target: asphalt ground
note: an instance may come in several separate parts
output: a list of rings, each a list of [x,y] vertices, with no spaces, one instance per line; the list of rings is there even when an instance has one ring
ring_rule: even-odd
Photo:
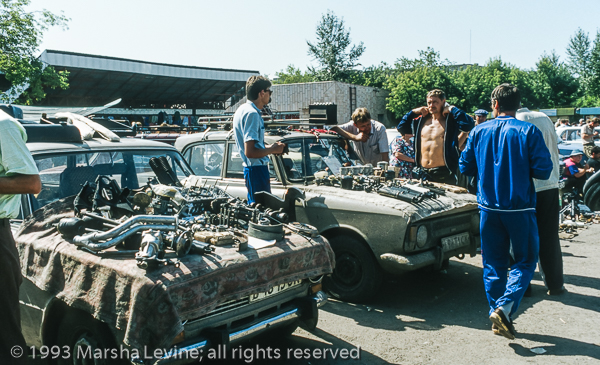
[[[548,296],[540,275],[537,271],[532,282],[533,296],[524,298],[514,319],[517,336],[513,341],[492,333],[482,279],[481,256],[461,260],[452,259],[449,269],[443,273],[415,272],[396,278],[386,280],[379,296],[370,303],[358,305],[332,300],[323,308],[317,329],[311,333],[300,329],[287,339],[264,339],[253,346],[280,348],[281,359],[269,361],[258,361],[254,358],[254,363],[276,363],[311,364],[504,364],[600,364],[600,224],[593,224],[577,231],[578,235],[569,240],[561,240],[563,256],[566,293],[559,296]],[[360,347],[360,359],[356,359],[357,350],[341,360],[342,349],[352,350]],[[323,359],[323,353],[314,349],[338,349],[337,358],[332,360],[333,352],[327,352],[327,359]],[[245,358],[235,363],[247,363]],[[253,350],[254,356],[261,354]],[[294,354],[295,349],[303,350]]]

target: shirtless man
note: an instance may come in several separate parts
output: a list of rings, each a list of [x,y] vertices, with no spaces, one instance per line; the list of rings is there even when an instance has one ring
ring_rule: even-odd
[[[466,140],[468,133],[474,126],[474,120],[463,111],[446,103],[445,93],[439,89],[434,89],[427,94],[427,106],[415,108],[403,117],[397,128],[401,134],[415,133],[415,161],[418,167],[422,168],[426,174],[429,181],[456,185],[456,174],[458,167],[459,147]]]

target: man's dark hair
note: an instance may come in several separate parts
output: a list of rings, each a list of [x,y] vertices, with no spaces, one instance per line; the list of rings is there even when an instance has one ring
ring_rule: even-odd
[[[503,83],[495,88],[491,94],[492,108],[494,105],[494,101],[497,100],[499,105],[499,110],[502,112],[511,111],[515,111],[519,109],[521,104],[521,96],[519,90],[514,85],[507,83]]]
[[[590,154],[600,153],[600,146],[594,146],[594,147],[590,149]]]
[[[446,98],[446,96],[443,90],[439,89],[434,89],[430,91],[429,91],[427,95],[427,98],[434,96],[439,98],[441,100],[445,100]]]
[[[600,124],[600,118],[596,117],[592,118],[592,119],[587,121],[587,123],[590,123],[591,122],[595,124]]]
[[[248,100],[254,100],[258,99],[260,91],[268,89],[272,84],[268,79],[263,76],[251,76],[246,83],[246,95]]]

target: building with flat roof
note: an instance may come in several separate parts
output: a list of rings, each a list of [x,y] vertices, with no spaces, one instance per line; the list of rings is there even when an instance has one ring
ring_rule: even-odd
[[[270,88],[273,90],[272,101],[269,105],[279,116],[290,119],[308,119],[309,113],[309,104],[316,103],[331,102],[337,105],[337,115],[338,125],[350,121],[352,113],[356,108],[365,107],[369,110],[371,117],[389,127],[395,127],[396,123],[393,114],[386,110],[386,99],[389,93],[383,89],[351,84],[335,81],[327,81],[325,82],[317,82],[286,84],[275,84]],[[225,110],[232,114],[241,104],[246,102],[246,97]]]
[[[166,64],[119,58],[52,50],[45,50],[39,58],[46,64],[52,66],[58,71],[69,71],[69,88],[48,90],[47,95],[38,105],[61,106],[76,106],[103,105],[118,98],[123,100],[114,107],[127,110],[160,109],[182,108],[192,112],[196,109],[224,110],[226,101],[230,99],[244,87],[246,81],[250,76],[259,75],[259,71],[223,69]]]

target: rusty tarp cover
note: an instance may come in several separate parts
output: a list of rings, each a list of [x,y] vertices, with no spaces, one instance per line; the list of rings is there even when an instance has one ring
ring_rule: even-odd
[[[19,252],[23,276],[41,289],[50,293],[70,306],[89,312],[96,318],[125,331],[124,343],[138,349],[148,346],[154,348],[169,347],[174,337],[183,330],[182,321],[199,317],[208,313],[220,303],[268,290],[271,286],[333,272],[334,256],[328,243],[320,237],[309,240],[294,234],[273,246],[257,250],[249,249],[241,253],[232,248],[218,247],[214,253],[209,255],[188,255],[182,259],[179,268],[171,265],[147,272],[138,268],[132,252],[106,251],[99,256],[79,249],[74,245],[63,239],[54,226],[61,218],[73,216],[73,198],[67,198],[48,205],[37,211],[24,222],[15,238]]]

